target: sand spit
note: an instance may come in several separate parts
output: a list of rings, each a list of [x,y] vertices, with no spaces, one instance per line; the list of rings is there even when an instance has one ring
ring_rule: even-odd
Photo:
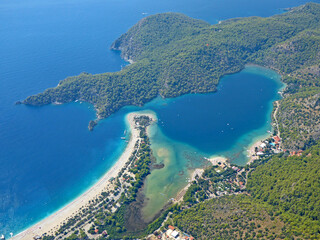
[[[127,115],[127,121],[130,127],[131,135],[130,140],[126,148],[115,164],[113,166],[100,180],[84,193],[61,209],[39,222],[22,232],[10,239],[17,240],[28,240],[32,239],[36,236],[41,236],[45,233],[55,232],[67,219],[72,217],[82,208],[87,206],[91,200],[96,199],[101,193],[109,188],[112,183],[109,180],[112,178],[116,178],[119,172],[125,165],[134,150],[135,144],[139,138],[139,130],[135,128],[135,124],[134,117],[140,115],[144,115],[148,116],[153,119],[155,118],[152,114],[136,113],[131,113]]]

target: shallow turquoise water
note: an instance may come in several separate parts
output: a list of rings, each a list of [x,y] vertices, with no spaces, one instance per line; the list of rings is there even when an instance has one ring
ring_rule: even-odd
[[[165,163],[165,167],[154,171],[147,178],[145,192],[146,196],[149,200],[143,211],[145,216],[150,218],[159,211],[170,198],[174,198],[179,191],[186,185],[191,172],[196,168],[208,166],[208,162],[203,158],[215,155],[227,157],[233,163],[244,165],[248,161],[246,151],[249,145],[258,138],[268,135],[268,131],[272,131],[270,120],[274,101],[279,99],[278,91],[283,86],[277,73],[260,67],[249,67],[238,73],[227,76],[222,79],[216,93],[200,95],[188,95],[173,99],[156,99],[145,107],[154,111],[159,122],[151,127],[150,134],[152,149],[159,162]]]
[[[224,1],[208,0],[161,1],[139,0],[128,1],[96,0],[45,0],[1,0],[0,6],[0,97],[0,234],[17,233],[57,210],[94,184],[112,165],[125,147],[125,142],[120,140],[125,128],[123,116],[128,112],[139,108],[127,108],[101,122],[94,132],[87,131],[88,122],[96,117],[91,105],[74,103],[58,106],[52,105],[40,108],[14,105],[15,101],[57,85],[61,79],[83,72],[97,73],[120,70],[125,63],[117,53],[107,50],[112,42],[145,15],[168,11],[179,12],[214,23],[225,18],[256,15],[267,16],[282,12],[281,8],[296,6],[307,1],[299,0],[275,0],[265,1],[231,0]],[[267,130],[267,123],[269,96],[263,100],[263,109],[245,122],[240,121],[243,114],[237,109],[230,113],[218,114],[225,108],[232,109],[232,100],[222,104],[218,96],[226,87],[229,92],[228,81],[224,81],[216,95],[186,96],[176,99],[163,100],[158,99],[144,107],[156,112],[161,122],[159,128],[166,140],[181,143],[183,147],[188,145],[208,155],[227,152],[233,156],[241,156],[233,160],[243,164],[244,159],[239,150],[256,135],[264,132],[263,125]],[[209,130],[203,127],[216,121],[215,128]],[[184,164],[177,152],[177,162],[182,161],[180,166],[184,169]],[[229,129],[227,123],[232,124],[234,132]],[[235,116],[239,121],[229,120]],[[198,125],[197,120],[204,119]]]

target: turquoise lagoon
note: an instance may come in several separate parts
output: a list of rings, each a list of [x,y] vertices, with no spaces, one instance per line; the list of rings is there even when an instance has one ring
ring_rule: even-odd
[[[147,204],[143,211],[145,218],[150,219],[167,203],[170,198],[174,198],[179,191],[188,184],[191,172],[196,168],[209,166],[209,163],[203,157],[222,156],[227,158],[233,163],[240,165],[245,165],[248,159],[246,150],[252,143],[269,135],[272,130],[271,121],[271,115],[273,107],[273,102],[280,98],[278,91],[283,87],[278,74],[268,69],[251,66],[238,73],[222,78],[216,93],[187,95],[172,99],[156,99],[142,108],[152,110],[157,117],[157,123],[151,126],[149,132],[151,140],[151,147],[158,163],[164,163],[165,168],[153,170],[146,180],[145,193],[147,199]]]
[[[161,204],[174,195],[177,190],[186,184],[185,179],[191,169],[203,164],[201,159],[203,156],[222,155],[229,157],[235,163],[242,164],[246,162],[244,149],[255,137],[263,135],[270,127],[270,115],[272,103],[277,97],[278,83],[270,78],[276,78],[273,72],[257,68],[248,68],[240,73],[225,77],[219,86],[217,94],[189,95],[174,99],[156,99],[142,108],[131,107],[125,108],[100,123],[92,133],[87,130],[88,122],[96,117],[91,105],[83,103],[72,103],[59,106],[52,105],[43,107],[14,106],[15,102],[54,86],[62,79],[82,72],[97,73],[120,70],[126,63],[121,59],[118,53],[107,50],[112,42],[139,20],[147,15],[162,12],[181,12],[193,17],[205,20],[213,24],[226,18],[252,16],[268,16],[282,12],[283,8],[296,6],[305,3],[305,0],[274,0],[264,1],[230,0],[225,1],[209,0],[193,0],[161,1],[139,0],[128,1],[122,0],[45,0],[3,0],[0,4],[0,19],[2,23],[0,30],[0,216],[0,233],[8,237],[10,232],[17,233],[53,213],[92,186],[115,162],[125,147],[125,142],[121,138],[126,127],[124,117],[129,112],[149,109],[157,115],[159,122],[151,129],[153,149],[158,156],[158,161],[165,161],[166,168],[154,171],[147,180],[146,193],[151,199],[148,210],[150,215],[157,209],[151,204],[157,195],[153,189],[163,188]],[[158,179],[161,184],[155,187],[153,179]],[[165,153],[169,154],[170,158],[165,158]]]

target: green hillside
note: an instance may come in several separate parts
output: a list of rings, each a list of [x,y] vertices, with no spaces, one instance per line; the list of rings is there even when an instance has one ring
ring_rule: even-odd
[[[216,25],[210,25],[203,21],[193,19],[182,14],[172,13],[167,13],[150,16],[141,20],[112,44],[112,49],[120,50],[123,58],[135,61],[120,72],[91,75],[84,73],[74,77],[70,77],[60,82],[58,86],[47,90],[42,93],[29,97],[22,103],[32,105],[42,105],[57,102],[64,103],[76,100],[87,101],[95,106],[99,118],[105,118],[124,106],[131,105],[141,106],[158,96],[167,97],[175,97],[190,93],[205,93],[215,91],[220,78],[226,74],[234,73],[243,69],[246,64],[257,64],[274,69],[283,75],[283,81],[289,84],[282,102],[286,107],[279,110],[280,129],[284,134],[284,145],[290,149],[303,148],[305,140],[311,138],[316,141],[320,135],[320,129],[312,127],[318,124],[312,116],[308,124],[302,127],[306,134],[302,137],[298,134],[301,129],[295,113],[289,108],[295,103],[300,106],[300,92],[308,91],[304,93],[310,99],[316,98],[315,90],[319,92],[320,74],[319,69],[320,51],[320,4],[309,3],[282,14],[266,18],[254,17],[234,19],[228,20]],[[307,120],[305,114],[300,114],[299,119],[303,121]],[[317,107],[315,117],[319,117],[319,111]],[[313,87],[313,91],[309,91],[309,87]]]
[[[319,144],[304,152],[302,156],[287,156],[283,154],[277,155],[266,163],[259,166],[249,175],[246,194],[242,194],[234,196],[229,196],[213,199],[200,203],[173,216],[173,224],[186,232],[190,233],[197,239],[320,239],[320,144]]]
[[[217,173],[214,167],[206,170],[203,177],[192,183],[181,205],[167,209],[159,219],[145,229],[131,230],[125,224],[124,206],[107,220],[94,223],[110,233],[111,238],[145,236],[159,227],[169,211],[173,212],[165,224],[171,224],[199,239],[320,239],[320,47],[320,4],[309,3],[282,14],[266,18],[254,17],[233,19],[214,25],[188,17],[182,14],[168,13],[154,15],[141,20],[112,44],[111,48],[120,51],[123,58],[134,62],[118,72],[92,75],[85,73],[62,80],[56,88],[47,89],[42,93],[29,97],[22,103],[39,106],[56,102],[65,103],[77,100],[89,102],[95,106],[99,118],[105,118],[127,105],[142,105],[159,96],[166,97],[176,97],[184,94],[214,92],[222,76],[240,71],[247,64],[256,64],[273,69],[281,74],[286,86],[276,115],[282,140],[283,148],[291,150],[304,149],[302,156],[288,156],[288,153],[282,153],[257,161],[239,171],[230,168]],[[136,224],[140,224],[135,218],[130,215],[130,219]],[[222,196],[222,190],[230,196]],[[92,121],[90,126],[96,125]]]

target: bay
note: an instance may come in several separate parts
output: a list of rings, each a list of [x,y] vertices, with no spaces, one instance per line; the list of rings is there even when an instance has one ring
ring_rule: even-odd
[[[164,168],[155,170],[147,178],[145,192],[147,203],[143,210],[144,217],[150,220],[171,198],[175,198],[177,193],[188,184],[190,173],[197,168],[202,168],[210,165],[204,158],[210,158],[214,156],[222,156],[228,158],[233,164],[245,165],[247,161],[247,147],[259,138],[267,137],[272,130],[271,121],[271,114],[273,107],[273,102],[280,98],[278,91],[283,87],[278,74],[265,68],[251,66],[238,73],[221,78],[217,93],[187,95],[173,99],[158,99],[148,104],[144,108],[152,110],[157,116],[157,124],[152,126],[150,131],[151,147],[159,163],[164,163]]]
[[[0,100],[0,233],[8,237],[10,232],[17,233],[52,213],[82,193],[98,180],[112,165],[125,147],[125,143],[119,139],[125,130],[124,115],[129,111],[138,109],[125,109],[101,122],[94,132],[89,132],[86,127],[89,121],[96,117],[91,105],[74,103],[58,106],[52,105],[40,108],[14,105],[15,102],[54,86],[63,78],[84,72],[97,73],[120,70],[126,64],[117,53],[109,50],[111,43],[144,16],[161,12],[179,12],[214,23],[227,18],[249,16],[253,15],[268,16],[282,12],[283,8],[296,6],[307,2],[298,0],[262,1],[237,0],[217,1],[202,0],[198,1],[190,0],[185,1],[109,0],[54,0],[41,1],[37,0],[1,0],[0,5]],[[255,129],[263,129],[263,124],[267,124],[268,108],[264,111],[265,116],[255,123],[247,124],[255,127],[251,129],[237,129],[239,135],[225,146],[220,145],[208,134],[218,135],[209,131],[203,137],[207,141],[199,142],[204,130],[199,128],[187,128],[193,120],[185,115],[183,125],[176,115],[171,114],[176,109],[190,112],[198,109],[185,109],[189,100],[198,102],[193,105],[200,104],[210,95],[188,96],[166,102],[167,106],[162,105],[164,100],[158,98],[143,109],[152,108],[164,124],[159,126],[159,132],[164,137],[158,136],[159,141],[175,142],[195,149],[206,154],[220,154],[227,152],[236,156],[229,149],[238,144],[240,150],[253,137],[261,133]],[[216,112],[209,103],[207,112]],[[182,127],[174,132],[176,122]],[[197,116],[201,120],[203,113],[199,112]],[[244,162],[240,157],[233,161]],[[153,137],[155,147],[157,137]],[[228,83],[219,86],[223,89]],[[228,133],[228,128],[221,128]]]

